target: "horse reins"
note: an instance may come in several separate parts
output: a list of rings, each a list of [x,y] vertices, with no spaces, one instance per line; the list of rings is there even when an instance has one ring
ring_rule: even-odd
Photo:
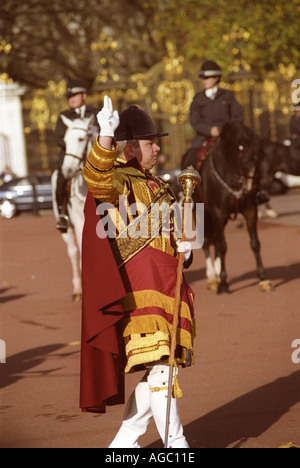
[[[89,128],[85,130],[85,129],[78,127],[72,127],[72,129],[77,130],[85,131],[86,132],[88,137],[86,142],[86,146],[81,157],[71,153],[65,153],[65,156],[69,156],[79,160],[79,161],[84,162],[87,155],[87,151],[89,140],[90,140],[89,135]]]
[[[244,193],[244,189],[242,186],[240,190],[235,190],[230,187],[222,178],[217,171],[214,164],[213,158],[213,154],[211,154],[210,160],[211,168],[211,172],[221,185],[234,197],[235,203],[235,218],[233,219],[236,219],[239,209],[240,201]],[[239,167],[240,167],[242,160],[244,147],[239,147],[240,151],[239,156]],[[241,176],[240,174],[240,177],[245,177],[245,179],[254,179],[254,175],[250,175],[246,176]]]

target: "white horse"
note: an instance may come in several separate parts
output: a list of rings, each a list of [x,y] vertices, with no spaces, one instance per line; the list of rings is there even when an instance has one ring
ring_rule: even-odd
[[[65,179],[69,181],[70,185],[67,208],[70,221],[67,233],[61,234],[67,246],[67,251],[72,265],[73,285],[73,300],[77,302],[81,300],[82,296],[81,265],[81,254],[82,234],[84,222],[84,206],[88,190],[82,172],[87,156],[91,149],[98,132],[94,122],[94,114],[90,118],[71,120],[62,115],[61,117],[67,128],[64,139],[66,144],[66,150],[62,168],[62,173]],[[55,192],[56,192],[57,170],[52,175],[53,207],[55,216],[58,220],[58,211]]]

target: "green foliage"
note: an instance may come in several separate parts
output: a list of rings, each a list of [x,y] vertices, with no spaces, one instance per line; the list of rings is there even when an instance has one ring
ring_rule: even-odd
[[[218,61],[225,71],[231,71],[235,59],[243,59],[243,63],[249,65],[254,72],[259,74],[278,69],[279,64],[300,66],[300,0],[187,0],[79,0],[75,2],[70,0],[4,0],[0,5],[0,38],[13,45],[5,69],[12,78],[33,87],[44,87],[49,80],[58,81],[63,78],[81,77],[91,85],[108,62],[117,70],[121,80],[125,83],[131,74],[147,70],[164,56],[166,42],[171,40],[176,44],[179,52],[190,62],[200,67],[202,61],[209,58]],[[103,33],[119,44],[110,54],[105,51],[95,53],[91,47]],[[4,63],[0,53],[0,65]]]
[[[287,65],[294,64],[298,69],[300,65],[300,36],[299,32],[300,10],[300,0],[292,0],[288,2],[284,0],[261,0],[257,1],[241,0],[171,0],[160,2],[164,5],[156,8],[156,12],[153,16],[153,27],[157,28],[161,40],[175,39],[181,53],[189,60],[200,63],[203,59],[212,58],[218,61],[225,70],[232,66],[234,48],[239,47],[244,60],[254,72],[262,74],[267,71],[277,70],[280,63]],[[150,12],[155,10],[156,1],[141,1],[142,6]],[[232,32],[236,26],[244,32],[244,37],[232,37]]]

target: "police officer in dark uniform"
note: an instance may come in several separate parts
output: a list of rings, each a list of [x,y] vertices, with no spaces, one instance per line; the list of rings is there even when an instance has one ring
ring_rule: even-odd
[[[300,160],[300,101],[299,104],[295,105],[294,108],[294,113],[290,121],[291,144],[291,156],[295,159]]]
[[[211,138],[218,137],[225,123],[230,120],[234,120],[243,122],[244,117],[242,107],[236,99],[233,92],[219,87],[222,74],[221,67],[215,62],[210,60],[203,63],[199,76],[202,78],[204,90],[196,94],[190,108],[190,122],[196,133],[197,134],[192,145],[195,148],[202,148],[203,144]]]
[[[210,60],[203,63],[199,76],[202,77],[204,90],[196,94],[190,108],[190,122],[197,134],[192,144],[193,148],[202,148],[211,139],[219,136],[225,124],[229,121],[238,121],[243,122],[244,118],[243,109],[236,99],[232,91],[219,87],[222,74],[222,70],[216,62]],[[259,179],[258,183],[257,204],[267,203],[269,199],[268,195],[260,188],[261,184]]]
[[[56,191],[56,199],[59,216],[55,227],[63,233],[67,232],[69,219],[66,210],[66,186],[67,182],[63,175],[61,170],[63,163],[65,154],[66,146],[64,138],[67,128],[62,119],[61,114],[71,120],[75,120],[79,118],[83,119],[95,114],[95,124],[99,130],[96,117],[97,113],[96,109],[89,105],[86,105],[87,93],[86,85],[81,81],[77,79],[68,81],[67,85],[66,96],[68,100],[70,108],[59,115],[56,125],[55,134],[57,143],[60,149],[57,164],[58,173]]]

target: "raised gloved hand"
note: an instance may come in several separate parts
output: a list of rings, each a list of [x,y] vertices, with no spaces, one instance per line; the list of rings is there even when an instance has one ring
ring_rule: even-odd
[[[192,252],[192,246],[190,242],[187,241],[181,242],[179,239],[176,243],[178,248],[178,252],[180,253],[184,253],[185,262],[186,262],[190,259]]]
[[[118,127],[120,122],[119,115],[117,110],[113,111],[112,100],[108,96],[104,96],[104,105],[101,111],[97,114],[97,118],[100,128],[100,136],[110,137],[114,138],[114,132]]]

